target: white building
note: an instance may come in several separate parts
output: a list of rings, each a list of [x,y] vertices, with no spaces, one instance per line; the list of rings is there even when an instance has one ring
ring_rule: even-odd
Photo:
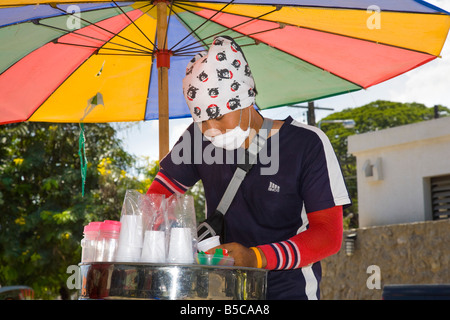
[[[348,152],[357,157],[357,173],[359,216],[359,227],[363,227],[414,222],[437,219],[450,216],[450,116],[426,121],[352,136],[348,137]]]

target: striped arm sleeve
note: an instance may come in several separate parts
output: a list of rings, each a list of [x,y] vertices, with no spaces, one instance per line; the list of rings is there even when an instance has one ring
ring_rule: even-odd
[[[308,214],[309,228],[287,240],[258,246],[263,252],[267,261],[266,269],[271,270],[283,270],[300,268],[321,260],[326,257],[336,253],[341,249],[343,227],[342,218],[342,205],[331,208],[314,212]]]
[[[280,270],[295,269],[300,267],[301,257],[299,249],[297,245],[292,240],[290,240],[274,243],[258,246],[263,252],[266,258],[267,262],[266,269],[271,270]]]
[[[169,176],[162,168],[156,176],[149,188],[146,194],[163,194],[167,197],[175,193],[178,194],[183,194],[187,191],[188,187],[180,183],[174,179],[169,177]]]

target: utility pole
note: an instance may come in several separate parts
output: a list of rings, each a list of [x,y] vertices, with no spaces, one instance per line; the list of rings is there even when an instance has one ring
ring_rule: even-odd
[[[310,101],[309,103],[308,101],[307,121],[308,125],[316,126],[315,116],[315,112],[314,101]]]
[[[434,117],[435,119],[439,118],[439,107],[440,106],[436,105],[434,107]]]
[[[307,106],[304,106],[295,104],[291,105],[287,105],[287,107],[300,108],[304,108],[308,109],[307,114],[307,124],[310,125],[314,126],[316,125],[315,114],[315,110],[328,110],[332,111],[335,109],[331,108],[319,107],[315,106],[314,101],[310,101]]]

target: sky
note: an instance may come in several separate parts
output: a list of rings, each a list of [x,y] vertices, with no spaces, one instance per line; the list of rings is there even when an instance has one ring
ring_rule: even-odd
[[[390,80],[367,89],[334,97],[315,101],[315,106],[326,108],[332,108],[332,111],[324,110],[315,110],[316,122],[332,113],[348,108],[359,107],[376,100],[386,100],[398,102],[414,102],[421,103],[429,107],[439,104],[450,107],[450,37],[449,35],[441,53],[442,58],[438,58],[422,66]],[[150,121],[133,124],[113,124],[118,131],[118,138],[122,140],[123,148],[129,153],[139,157],[148,157],[152,160],[158,160],[159,156],[158,133],[158,121]],[[290,115],[298,121],[306,123],[306,109],[282,107],[261,112],[263,116],[274,119],[284,119]],[[171,148],[191,122],[192,118],[170,120],[169,127],[169,143]],[[450,12],[450,0],[429,0],[428,2]]]

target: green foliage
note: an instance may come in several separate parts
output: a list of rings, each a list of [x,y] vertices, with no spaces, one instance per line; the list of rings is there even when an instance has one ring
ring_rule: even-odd
[[[350,208],[346,209],[344,214],[348,217],[344,221],[346,228],[354,228],[358,227],[358,206],[357,191],[356,168],[356,158],[352,155],[348,154],[347,145],[347,138],[351,135],[384,129],[432,119],[434,118],[434,108],[427,108],[425,105],[417,103],[402,103],[379,100],[360,107],[346,109],[332,114],[321,120],[336,120],[353,119],[356,124],[354,128],[350,129],[345,128],[342,124],[322,122],[321,128],[327,135],[339,159],[349,192],[351,196],[353,204]],[[450,115],[450,109],[443,106],[437,106],[441,117]]]
[[[203,184],[201,180],[200,180],[191,188],[185,193],[191,195],[192,195],[194,200],[194,204],[196,212],[196,219],[197,223],[199,223],[206,219],[206,201]]]

